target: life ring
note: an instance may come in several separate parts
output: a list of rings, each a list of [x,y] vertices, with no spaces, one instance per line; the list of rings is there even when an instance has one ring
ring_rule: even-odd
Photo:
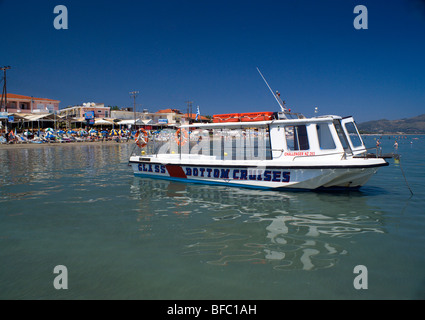
[[[187,143],[188,137],[188,132],[184,129],[180,128],[176,131],[175,136],[175,140],[177,144],[177,145],[182,146]],[[180,135],[183,134],[183,136]]]
[[[142,148],[146,146],[148,142],[148,133],[143,129],[139,129],[136,134],[135,136],[136,144],[139,148]]]

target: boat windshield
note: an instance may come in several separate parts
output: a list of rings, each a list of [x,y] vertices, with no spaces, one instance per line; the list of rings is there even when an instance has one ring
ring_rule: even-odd
[[[352,146],[355,148],[361,147],[363,146],[363,142],[362,141],[355,125],[354,122],[347,122],[344,124],[348,134],[348,136],[351,141]]]
[[[340,120],[334,120],[334,125],[338,135],[340,141],[342,145],[345,152],[351,154],[352,154],[352,151],[350,147],[346,136],[341,125],[341,124]]]

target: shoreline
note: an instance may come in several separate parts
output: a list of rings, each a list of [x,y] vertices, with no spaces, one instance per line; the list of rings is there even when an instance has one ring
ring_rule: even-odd
[[[361,136],[421,136],[425,135],[425,133],[360,133]]]
[[[0,144],[0,150],[26,149],[32,149],[52,147],[55,148],[59,147],[80,146],[107,146],[125,144],[135,144],[134,140],[130,139],[127,141],[122,140],[118,142],[114,140],[102,141],[101,140],[97,141],[91,141],[71,142],[67,142],[59,143],[61,142],[43,143],[22,143],[4,144]],[[361,134],[361,136],[422,136],[425,134],[379,134],[373,133],[375,134]]]
[[[129,144],[134,144],[134,140],[124,141],[119,142],[111,140],[113,141],[96,141],[68,142],[60,143],[56,142],[52,143],[24,143],[4,144],[0,144],[0,150],[26,149],[31,149],[51,147],[55,148],[59,147],[80,146],[99,146]]]

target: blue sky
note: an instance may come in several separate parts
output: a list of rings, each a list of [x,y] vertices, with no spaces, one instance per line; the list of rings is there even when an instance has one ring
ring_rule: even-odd
[[[96,102],[127,107],[133,105],[129,92],[135,90],[140,92],[137,99],[138,109],[146,108],[153,112],[166,108],[176,108],[186,112],[186,101],[193,100],[194,110],[198,104],[203,115],[239,112],[278,111],[279,107],[257,71],[258,66],[272,88],[280,92],[288,107],[309,116],[313,115],[314,107],[318,106],[320,114],[353,115],[358,122],[385,118],[396,119],[411,117],[425,113],[425,0],[282,0],[276,1],[202,0],[108,1],[86,0],[46,0],[40,1],[0,0],[2,39],[0,43],[0,66],[9,65],[13,67],[8,72],[8,92],[61,100],[61,108],[86,102]],[[53,10],[56,5],[65,5],[68,10],[68,30],[56,30],[53,26],[54,15]],[[355,6],[362,4],[368,8],[368,30],[356,30],[353,25]]]

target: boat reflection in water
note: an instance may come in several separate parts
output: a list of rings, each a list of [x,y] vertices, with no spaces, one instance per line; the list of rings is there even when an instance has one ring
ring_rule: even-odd
[[[181,254],[190,257],[198,257],[202,262],[214,265],[228,265],[234,263],[268,264],[277,270],[292,270],[296,269],[311,270],[333,267],[342,256],[346,255],[353,239],[367,233],[384,233],[382,211],[365,203],[370,197],[359,191],[334,193],[301,192],[289,193],[183,183],[152,179],[138,179],[134,180],[132,187],[132,196],[141,201],[141,215],[139,220],[148,219],[151,228],[155,228],[155,224],[176,223],[171,218],[182,217],[186,220],[178,226],[175,232],[181,236]]]

